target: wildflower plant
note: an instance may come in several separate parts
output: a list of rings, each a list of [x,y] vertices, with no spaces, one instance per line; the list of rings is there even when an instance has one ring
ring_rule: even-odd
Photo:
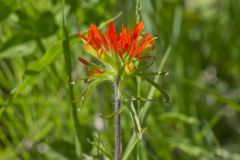
[[[131,96],[130,100],[123,97],[125,97],[120,86],[124,81],[127,76],[138,76],[144,79],[156,88],[164,95],[165,101],[169,101],[168,95],[164,92],[160,86],[148,77],[150,75],[167,75],[162,72],[147,72],[145,71],[147,67],[141,67],[142,62],[155,57],[151,55],[148,52],[154,49],[154,38],[151,33],[141,34],[143,30],[145,22],[141,21],[134,25],[133,29],[127,28],[123,25],[121,27],[121,32],[119,33],[117,32],[116,27],[113,22],[109,23],[108,28],[105,32],[100,32],[98,28],[95,24],[91,24],[89,29],[88,29],[87,33],[76,33],[80,37],[84,44],[83,49],[100,63],[95,63],[87,61],[84,57],[79,57],[79,60],[83,65],[84,63],[87,74],[87,76],[84,81],[90,83],[88,88],[85,92],[83,97],[82,106],[83,106],[86,98],[90,93],[94,87],[95,87],[100,83],[106,80],[112,81],[114,85],[115,97],[115,105],[114,109],[115,125],[115,159],[118,160],[122,159],[121,142],[121,121],[120,117],[121,111],[121,104],[125,101],[130,101],[128,107],[132,118],[136,133],[137,137],[141,140],[143,131],[139,122],[137,113],[135,109],[135,105],[136,101],[141,99],[148,100],[143,98]]]

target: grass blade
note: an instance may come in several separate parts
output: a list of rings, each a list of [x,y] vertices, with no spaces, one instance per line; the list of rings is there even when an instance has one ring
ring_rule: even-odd
[[[71,102],[72,109],[72,113],[74,124],[76,135],[76,139],[75,143],[76,149],[76,153],[79,157],[80,155],[80,127],[79,120],[77,112],[77,108],[76,103],[73,102],[75,98],[73,85],[71,85],[71,83],[73,80],[71,73],[72,71],[71,55],[70,42],[68,35],[68,33],[65,22],[64,13],[64,8],[63,10],[62,20],[63,30],[63,35],[64,39],[62,43],[63,50],[65,63],[66,69],[67,74],[69,78],[68,77],[69,83],[68,81],[69,87],[69,91],[68,91],[70,99],[72,103]]]
[[[145,76],[141,76],[141,77],[151,84],[153,86],[159,91],[161,92],[164,97],[165,101],[165,102],[169,102],[170,99],[168,95],[161,87],[162,86],[160,86],[152,80],[149,78]]]

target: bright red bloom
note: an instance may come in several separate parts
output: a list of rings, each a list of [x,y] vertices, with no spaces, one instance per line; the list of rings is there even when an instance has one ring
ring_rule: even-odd
[[[133,73],[137,69],[138,61],[150,58],[153,56],[144,55],[144,51],[150,50],[154,48],[153,40],[154,41],[153,35],[152,37],[150,33],[145,34],[141,36],[141,33],[144,27],[143,21],[142,21],[135,25],[132,30],[131,30],[122,25],[122,31],[118,34],[116,30],[116,26],[112,23],[113,22],[109,23],[107,31],[101,33],[95,24],[91,24],[87,32],[87,36],[79,32],[78,35],[83,40],[85,44],[84,46],[84,50],[89,53],[93,56],[97,58],[107,66],[107,69],[113,72],[117,71],[121,68],[125,68],[126,73],[129,74]],[[87,71],[89,76],[96,75],[103,73],[99,70],[94,70],[91,72]],[[84,64],[86,65],[90,64],[82,58],[78,59]]]
[[[95,50],[96,54],[96,56],[101,58],[102,55],[112,53],[116,54],[122,57],[126,54],[130,56],[126,57],[133,58],[142,59],[151,58],[151,56],[144,56],[142,55],[143,51],[147,48],[153,49],[154,48],[153,41],[153,36],[150,35],[150,33],[145,34],[142,38],[140,38],[140,34],[143,29],[144,25],[143,21],[140,22],[134,26],[133,30],[127,29],[123,24],[122,26],[122,30],[119,34],[117,33],[115,25],[111,22],[108,27],[108,30],[104,33],[102,34],[94,24],[91,24],[89,29],[88,32],[87,36],[83,35],[84,34],[78,33],[78,34],[86,43],[84,47],[85,50],[89,50],[89,47],[91,47]]]

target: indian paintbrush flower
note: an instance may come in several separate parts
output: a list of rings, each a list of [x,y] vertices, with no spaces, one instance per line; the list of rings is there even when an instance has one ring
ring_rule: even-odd
[[[84,44],[84,50],[101,62],[105,66],[98,65],[94,63],[89,62],[83,58],[79,56],[79,61],[84,64],[87,72],[87,78],[85,78],[85,82],[92,81],[92,87],[96,84],[107,79],[107,80],[111,80],[114,84],[114,93],[115,103],[114,107],[115,131],[115,160],[121,160],[122,155],[121,146],[121,125],[120,110],[122,101],[121,100],[120,82],[123,74],[130,74],[135,75],[143,73],[141,68],[138,66],[140,62],[146,59],[152,58],[153,56],[148,55],[147,52],[155,48],[153,43],[154,39],[150,32],[143,35],[141,35],[144,25],[143,21],[142,21],[135,25],[132,30],[131,30],[123,25],[120,33],[117,33],[116,27],[113,23],[109,23],[107,31],[101,33],[95,24],[91,24],[89,30],[88,28],[87,34],[77,33],[79,37],[83,40]],[[136,133],[140,140],[141,138],[141,129],[140,124],[135,111],[130,111],[133,118],[134,124],[138,124]],[[146,80],[156,86],[152,81],[145,77]],[[133,108],[129,110],[134,110],[134,106]]]
[[[132,30],[122,25],[122,31],[118,34],[115,26],[113,22],[109,23],[107,31],[101,33],[95,24],[91,24],[88,30],[86,35],[81,33],[77,33],[79,37],[83,40],[85,44],[84,46],[84,50],[105,64],[106,68],[105,69],[111,72],[116,73],[120,71],[122,67],[128,75],[132,73],[137,69],[138,62],[148,58],[152,58],[152,56],[146,55],[146,51],[148,51],[154,48],[153,40],[154,41],[153,35],[152,37],[150,33],[147,33],[142,36],[140,35],[143,29],[144,25],[143,21],[142,21],[135,25]],[[89,68],[87,67],[88,76],[92,76],[104,72],[94,67],[93,71],[89,71]],[[84,64],[89,66],[88,62],[82,58],[79,58],[80,62]]]

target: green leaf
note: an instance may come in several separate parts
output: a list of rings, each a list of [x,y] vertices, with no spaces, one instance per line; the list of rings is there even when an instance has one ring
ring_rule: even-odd
[[[85,92],[83,93],[82,102],[80,108],[81,111],[82,109],[83,108],[87,98],[89,97],[95,87],[102,82],[106,80],[110,80],[108,79],[110,78],[104,77],[100,78],[97,78],[92,81]]]
[[[134,148],[138,141],[138,139],[137,139],[135,134],[133,134],[129,142],[128,143],[126,150],[124,154],[124,159],[126,160],[129,156],[131,152]],[[149,108],[151,103],[147,101],[144,105],[142,110],[140,111],[139,116],[140,121],[141,123],[144,119],[146,115],[147,111]],[[166,51],[164,55],[163,59],[158,69],[159,72],[162,72],[164,66],[166,62],[167,58],[169,55],[171,51],[172,46],[169,46]],[[152,99],[154,94],[156,86],[152,86],[147,97],[147,99]],[[159,77],[159,76],[158,74],[155,78],[155,81],[158,81]]]
[[[136,145],[139,141],[139,140],[134,133],[133,135],[129,141],[128,145],[127,146],[123,155],[123,160],[127,160],[130,155],[130,154]]]
[[[204,148],[194,145],[184,142],[178,142],[175,140],[170,140],[169,143],[170,141],[170,146],[174,148],[177,148],[181,150],[187,154],[191,156],[197,157],[207,153],[207,150]]]
[[[158,71],[161,72],[162,72],[167,60],[167,59],[169,56],[171,52],[172,48],[171,44],[170,47],[169,45],[165,53],[164,54],[163,59],[162,57],[162,61],[159,67]],[[158,78],[157,76],[156,79]]]
[[[171,52],[172,48],[173,47],[169,46],[168,47],[166,50],[162,59],[162,61],[158,69],[158,72],[162,72],[168,57],[169,57],[169,56]],[[143,106],[143,108],[140,112],[139,115],[140,121],[143,121],[149,108],[151,103],[149,102],[145,102]],[[155,91],[156,90],[154,86],[151,86],[150,90],[147,96],[147,99],[152,99],[154,95]],[[158,83],[160,75],[158,75],[154,78],[154,82]]]
[[[41,71],[56,60],[62,53],[63,52],[62,45],[62,41],[60,41],[47,50],[43,57],[36,61],[30,64],[27,68],[25,72],[25,75],[31,75],[39,73]],[[79,42],[77,37],[75,35],[70,37],[70,46],[72,46],[78,42]]]
[[[161,100],[148,99],[143,97],[130,96],[133,98],[139,101],[147,102],[145,101],[149,102],[154,103],[163,103],[163,101]]]
[[[148,75],[159,75],[165,77],[169,75],[169,72],[138,72],[140,73],[136,73],[134,74],[146,76],[145,75],[147,76]]]
[[[160,120],[169,122],[169,120],[173,120],[175,122],[179,122],[179,121],[191,124],[198,124],[198,120],[196,118],[187,116],[183,114],[175,112],[170,112],[172,113],[162,113],[160,116]]]
[[[67,27],[67,22],[65,22],[65,15],[64,10],[64,6],[63,4],[62,13],[62,25],[63,29],[62,31],[63,35],[63,39],[62,46],[64,56],[66,72],[67,72],[69,86],[69,90],[68,93],[71,101],[75,101],[74,100],[75,98],[73,85],[71,85],[72,80],[72,76],[71,71],[72,73],[71,51],[71,40],[69,39]],[[77,107],[75,103],[73,102],[71,104],[72,110],[72,114],[74,123],[75,133],[76,131],[75,138],[75,143],[76,151],[76,155],[80,156],[81,152],[81,146],[80,135],[82,130],[80,131],[80,125],[78,116],[77,111]],[[64,0],[63,3],[64,5]],[[81,128],[82,129],[82,126]]]
[[[178,42],[180,35],[182,27],[183,11],[183,6],[181,5],[177,5],[175,9],[174,19],[172,31],[172,43],[175,44]]]
[[[207,146],[213,146],[220,147],[219,141],[218,140],[215,134],[213,129],[214,127],[215,126],[211,126],[211,121],[214,119],[216,119],[216,117],[216,116],[218,117],[217,115],[215,116],[215,117],[214,117],[209,121],[205,119],[202,120],[201,125],[201,130],[195,135],[199,142],[200,141],[204,141]],[[218,119],[217,117],[217,121]]]
[[[240,154],[238,153],[231,152],[223,148],[216,148],[218,149],[214,149],[216,150],[214,151],[216,155],[222,158],[222,159],[231,160],[239,160],[240,158]]]
[[[21,31],[23,32],[23,31],[27,33],[33,33],[34,30],[35,32],[35,24],[33,18],[30,16],[24,11],[19,9],[20,10],[16,10],[15,12],[17,15],[19,20],[18,23],[21,27]]]
[[[71,143],[67,141],[60,139],[53,141],[50,145],[51,148],[58,153],[68,159],[74,160],[78,158],[76,154],[75,153],[75,146]]]
[[[123,111],[125,107],[124,106],[120,108],[121,109],[116,112],[110,113],[112,114],[104,115],[100,115],[101,118],[106,119],[110,119],[114,117],[115,115],[119,114]]]
[[[157,103],[165,103],[165,101],[157,99],[149,99],[147,98],[134,96],[129,94],[130,93],[124,92],[123,91],[124,95],[125,96],[122,95],[123,100],[127,102],[130,102],[132,99],[144,102]]]
[[[46,52],[40,59],[36,61],[31,63],[27,68],[24,74],[23,81],[18,84],[18,86],[12,90],[11,95],[8,100],[6,105],[2,108],[1,107],[0,115],[0,117],[8,105],[12,103],[12,102],[19,94],[25,87],[34,81],[35,77],[34,75],[36,75],[51,64],[61,55],[63,51],[62,46],[62,41],[60,41],[54,45],[46,51]],[[78,39],[75,35],[70,37],[70,44],[71,46],[77,43],[78,41]]]
[[[143,139],[142,138],[142,130],[138,116],[136,112],[135,108],[137,105],[137,101],[135,100],[131,100],[131,104],[128,108],[130,112],[131,117],[134,125],[136,135],[139,140]]]
[[[129,141],[127,146],[125,150],[123,155],[123,159],[121,160],[128,160],[129,157],[131,153],[136,145],[140,140],[137,138],[135,134],[134,133]],[[146,130],[146,129],[145,127],[142,131],[142,135]]]
[[[23,32],[25,34],[30,35],[34,38],[38,37],[42,38],[50,36],[55,33],[58,29],[58,27],[56,23],[54,15],[50,11],[46,11],[40,14],[38,18],[36,19],[32,17],[32,16],[21,10],[17,10],[16,13],[19,18],[19,23],[21,27],[21,32]]]
[[[165,100],[165,102],[169,102],[170,99],[168,95],[161,87],[162,86],[160,86],[152,80],[149,78],[145,76],[140,76],[144,79],[157,89],[157,90],[161,92]]]
[[[38,123],[36,123],[34,127],[35,127],[35,131],[34,129],[35,132],[31,133],[30,138],[31,136],[31,140],[35,143],[36,143],[40,141],[50,133],[54,126],[54,123],[52,122],[50,122],[46,120],[45,122],[45,119],[43,124],[44,125],[42,125]]]
[[[115,20],[121,16],[122,14],[122,12],[119,12],[117,15],[110,19],[106,21],[101,23],[98,27],[100,29],[107,25],[111,22]]]
[[[14,47],[20,45],[20,44],[25,45],[25,42],[32,40],[32,37],[29,35],[22,33],[18,33],[14,35],[5,42],[2,45],[0,49],[0,56],[3,52],[3,51],[12,47]]]
[[[96,147],[106,156],[111,160],[113,160],[113,157],[112,159],[111,154],[110,156],[104,147],[99,145],[98,143],[90,141],[91,140],[87,139],[89,143]]]
[[[25,43],[11,47],[7,49],[0,53],[0,59],[5,58],[14,58],[27,56],[33,54],[36,48],[37,48],[36,43],[32,42],[29,42]]]
[[[7,18],[11,12],[11,8],[1,1],[0,2],[0,21],[1,21]]]
[[[198,85],[193,82],[186,79],[183,79],[183,82],[191,87],[195,88],[197,90],[210,95],[213,95],[218,101],[226,104],[233,108],[235,110],[239,112],[240,112],[240,104],[235,101],[232,99],[224,97],[218,93],[210,89],[198,86]]]
[[[150,63],[143,65],[144,64],[140,65],[141,66],[137,68],[136,71],[136,72],[140,72],[149,68],[154,64],[155,60],[156,59],[152,59],[152,61]]]
[[[55,33],[58,29],[58,27],[55,21],[54,15],[49,11],[45,11],[47,12],[42,13],[38,19],[36,23],[36,30],[39,36],[42,37],[47,37]]]

